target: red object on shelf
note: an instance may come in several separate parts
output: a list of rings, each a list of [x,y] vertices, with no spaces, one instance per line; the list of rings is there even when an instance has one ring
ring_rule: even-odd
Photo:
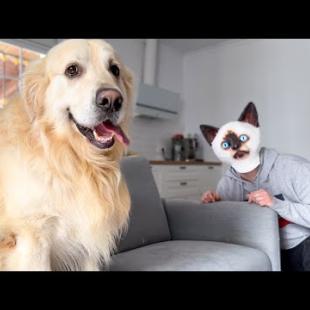
[[[184,139],[184,135],[182,134],[176,134],[171,138],[175,140],[180,140]]]

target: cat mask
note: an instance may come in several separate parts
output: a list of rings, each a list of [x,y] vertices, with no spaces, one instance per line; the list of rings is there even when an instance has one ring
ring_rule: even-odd
[[[251,171],[258,167],[260,163],[259,149],[260,143],[260,133],[257,110],[254,104],[250,102],[245,108],[237,121],[227,123],[220,128],[207,125],[201,125],[200,128],[205,138],[212,148],[215,154],[221,161],[230,164],[238,173],[246,173]]]

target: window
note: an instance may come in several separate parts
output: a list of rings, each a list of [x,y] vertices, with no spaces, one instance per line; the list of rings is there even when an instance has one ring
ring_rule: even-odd
[[[20,81],[23,73],[27,65],[32,61],[43,57],[45,55],[40,53],[25,49],[15,45],[10,44],[0,41],[0,109],[7,103],[9,98],[13,95],[20,90]]]

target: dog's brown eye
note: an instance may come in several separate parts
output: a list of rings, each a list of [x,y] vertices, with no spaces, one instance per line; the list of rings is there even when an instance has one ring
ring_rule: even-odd
[[[110,67],[110,71],[115,77],[119,77],[120,73],[120,69],[119,69],[118,65],[114,64],[111,64]]]
[[[72,64],[68,66],[65,71],[65,75],[70,78],[72,78],[76,77],[80,75],[82,71],[82,68],[77,64]]]

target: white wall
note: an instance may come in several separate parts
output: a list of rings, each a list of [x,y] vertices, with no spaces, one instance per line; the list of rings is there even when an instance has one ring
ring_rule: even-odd
[[[156,119],[156,120],[140,118],[135,118],[132,123],[131,130],[131,143],[130,150],[137,152],[150,159],[156,159],[160,157],[160,150],[163,146],[167,148],[169,145],[169,138],[177,132],[183,132],[183,126],[181,118],[174,120],[164,120]],[[183,84],[182,77],[182,69],[183,55],[176,50],[166,45],[159,44],[158,57],[157,82],[157,86],[179,93],[181,93]],[[114,46],[122,58],[126,65],[130,67],[134,73],[137,83],[142,79],[144,50],[144,42],[140,39],[108,39],[107,41]]]
[[[183,115],[186,132],[199,131],[199,124],[203,123],[211,125],[220,126],[229,121],[237,119],[245,105],[250,101],[254,102],[258,109],[262,131],[262,145],[275,148],[281,152],[295,153],[310,159],[310,40],[289,39],[261,39],[259,40],[233,40],[234,42],[224,43],[215,48],[203,49],[187,54],[184,58],[183,68],[184,74],[183,81],[185,106]],[[204,142],[205,159],[215,158],[211,149]]]

